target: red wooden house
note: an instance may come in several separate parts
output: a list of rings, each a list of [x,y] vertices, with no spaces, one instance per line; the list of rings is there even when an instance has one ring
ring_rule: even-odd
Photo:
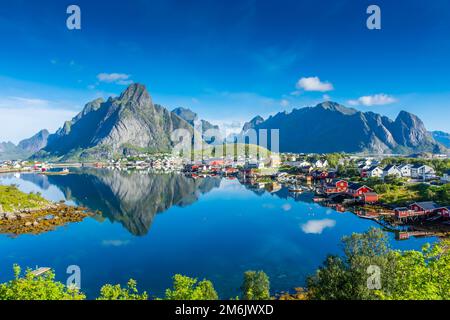
[[[418,202],[414,203],[409,206],[409,209],[417,213],[427,214],[434,213],[439,207],[436,203],[429,201],[427,202]]]
[[[330,194],[343,193],[347,191],[348,187],[348,182],[344,180],[338,179],[336,179],[329,183],[324,186],[324,191],[326,194]]]
[[[312,175],[314,179],[326,179],[328,177],[328,173],[329,172],[325,171],[316,170],[311,173],[311,175]]]
[[[449,209],[446,207],[440,207],[437,203],[430,201],[425,202],[417,202],[412,204],[407,207],[398,208],[394,209],[395,214],[396,218],[403,218],[412,217],[425,216],[433,214],[439,214],[445,217],[449,217]]]
[[[373,203],[378,202],[379,198],[377,193],[373,192],[367,192],[362,195],[362,200],[366,203]]]
[[[347,194],[356,198],[356,197],[360,197],[367,193],[373,193],[373,190],[370,188],[364,185],[361,185],[357,183],[349,183],[348,185]]]
[[[448,219],[450,218],[450,207],[445,207],[437,209],[437,211],[443,218]]]

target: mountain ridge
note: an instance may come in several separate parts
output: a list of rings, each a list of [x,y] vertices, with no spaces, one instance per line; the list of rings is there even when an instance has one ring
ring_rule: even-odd
[[[290,112],[280,112],[254,126],[254,129],[280,129],[280,152],[315,153],[343,152],[356,153],[362,152],[371,153],[399,153],[404,154],[427,151],[438,153],[448,152],[444,146],[435,141],[425,128],[424,124],[417,116],[405,111],[401,111],[395,120],[373,112],[364,112],[349,108],[334,102],[327,101],[312,107],[295,108]],[[244,126],[241,134],[245,135],[248,127]]]
[[[106,101],[97,99],[86,104],[82,111],[70,121],[66,122],[55,134],[50,136],[47,146],[35,155],[34,158],[56,158],[64,160],[78,159],[83,160],[109,158],[119,155],[130,155],[145,151],[169,151],[173,145],[169,135],[176,129],[186,129],[193,135],[195,130],[183,119],[158,104],[154,104],[150,95],[145,86],[134,82],[117,98],[110,98]]]
[[[46,130],[42,130],[31,138],[21,141],[18,146],[11,143],[0,143],[0,160],[23,158],[71,161],[95,160],[147,152],[169,152],[174,145],[170,135],[175,129],[186,129],[192,135],[200,134],[206,142],[222,143],[214,139],[210,141],[203,134],[209,129],[219,129],[219,127],[199,118],[195,112],[186,108],[176,108],[171,111],[158,104],[154,104],[152,98],[145,85],[134,83],[129,86],[117,97],[111,97],[106,100],[99,98],[87,103],[77,115],[62,125],[55,133],[51,134]],[[450,138],[446,133],[428,132],[420,118],[406,111],[401,111],[394,120],[374,112],[364,112],[341,105],[335,102],[328,101],[316,105],[279,112],[266,119],[256,116],[244,124],[240,136],[244,136],[249,129],[280,129],[280,152],[315,153],[343,152],[354,153],[389,153],[410,154],[422,152],[448,153],[448,149],[440,142]]]

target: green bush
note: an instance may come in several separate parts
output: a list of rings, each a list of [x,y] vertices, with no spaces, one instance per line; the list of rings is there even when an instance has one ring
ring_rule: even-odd
[[[55,276],[53,272],[48,272],[40,276],[36,276],[32,274],[30,269],[26,270],[25,275],[21,278],[21,269],[18,265],[14,265],[13,269],[14,271],[14,279],[6,283],[0,284],[0,300],[83,300],[86,298],[84,294],[80,293],[78,289],[74,288],[68,288],[63,284],[54,280]]]
[[[199,282],[197,279],[178,274],[173,277],[173,289],[167,289],[165,295],[165,300],[217,300],[218,296],[213,286],[212,282],[207,280],[203,280]]]
[[[244,279],[243,284],[241,288],[242,292],[242,300],[270,300],[270,284],[269,277],[262,271],[248,271],[244,273]]]
[[[408,299],[450,299],[450,262],[449,241],[443,241],[432,246],[428,245],[424,247],[422,251],[401,251],[393,250],[389,247],[386,235],[379,229],[374,228],[363,234],[354,234],[343,239],[344,257],[329,256],[315,274],[308,279],[307,283],[308,295],[309,299],[326,300],[368,300],[391,299],[399,300]],[[368,266],[379,266],[381,288],[375,290],[368,288],[367,282],[369,277]]]
[[[103,286],[100,291],[100,295],[96,300],[148,300],[148,296],[146,292],[139,294],[136,281],[132,279],[130,279],[127,284],[127,288],[123,288],[119,285],[114,285],[108,284]]]

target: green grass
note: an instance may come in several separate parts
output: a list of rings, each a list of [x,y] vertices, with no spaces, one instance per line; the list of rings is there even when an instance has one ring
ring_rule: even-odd
[[[27,194],[20,191],[18,189],[16,186],[12,185],[13,186],[0,186],[0,206],[4,212],[11,212],[24,209],[38,209],[44,207],[50,203],[39,194],[33,193]]]
[[[203,156],[204,157],[227,157],[248,156],[257,157],[259,153],[261,157],[271,156],[271,152],[267,149],[261,146],[250,144],[243,144],[235,143],[237,144],[229,143],[229,144],[213,146],[215,145],[208,145],[204,146],[203,150],[197,150],[193,151],[195,158]]]

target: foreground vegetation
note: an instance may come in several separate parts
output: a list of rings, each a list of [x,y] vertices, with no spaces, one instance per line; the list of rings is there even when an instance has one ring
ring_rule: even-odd
[[[5,212],[13,212],[18,210],[29,209],[39,209],[51,203],[46,200],[38,193],[33,193],[27,194],[20,191],[14,184],[10,186],[0,186],[0,213]]]
[[[363,183],[374,189],[380,196],[381,203],[403,205],[414,201],[434,201],[444,206],[450,205],[450,185],[449,183],[441,185],[433,185],[425,183],[407,183],[404,178],[387,177],[383,180],[378,178],[369,178]]]
[[[364,233],[344,237],[342,241],[344,250],[343,256],[329,256],[315,274],[308,278],[306,288],[298,288],[296,294],[284,294],[276,298],[287,300],[299,299],[330,300],[364,299],[371,300],[450,299],[450,240],[443,240],[431,246],[426,244],[421,251],[410,250],[400,251],[391,249],[386,235],[379,229],[374,228]],[[14,266],[14,279],[0,285],[0,300],[79,300],[86,299],[85,295],[76,288],[69,288],[55,280],[54,272],[50,272],[37,277],[28,269],[22,277],[20,267]],[[152,297],[158,300],[215,300],[220,299],[211,281],[196,279],[181,275],[174,275],[172,288],[167,289],[163,298]],[[268,277],[263,271],[249,271],[244,274],[241,295],[235,299],[252,300],[263,300],[274,299],[270,294],[270,282]],[[98,300],[147,300],[151,296],[146,292],[139,292],[136,281],[130,280],[126,286],[107,284],[101,288]],[[377,283],[378,270],[379,278]]]
[[[327,300],[332,299],[344,300],[353,299],[378,300],[430,300],[450,299],[450,240],[444,240],[432,246],[426,244],[421,251],[410,250],[406,251],[391,250],[387,237],[380,229],[372,229],[363,234],[354,234],[343,239],[344,251],[344,257],[329,256],[313,277],[309,277],[307,285],[309,299]],[[376,289],[369,289],[368,284],[372,272],[369,266],[378,266],[380,273],[380,287]]]
[[[6,234],[15,236],[26,234],[39,234],[54,230],[58,227],[74,222],[80,222],[85,218],[93,214],[85,208],[80,207],[68,206],[63,203],[53,203],[44,199],[39,193],[31,193],[27,194],[20,191],[14,184],[10,186],[0,186],[0,234]]]

